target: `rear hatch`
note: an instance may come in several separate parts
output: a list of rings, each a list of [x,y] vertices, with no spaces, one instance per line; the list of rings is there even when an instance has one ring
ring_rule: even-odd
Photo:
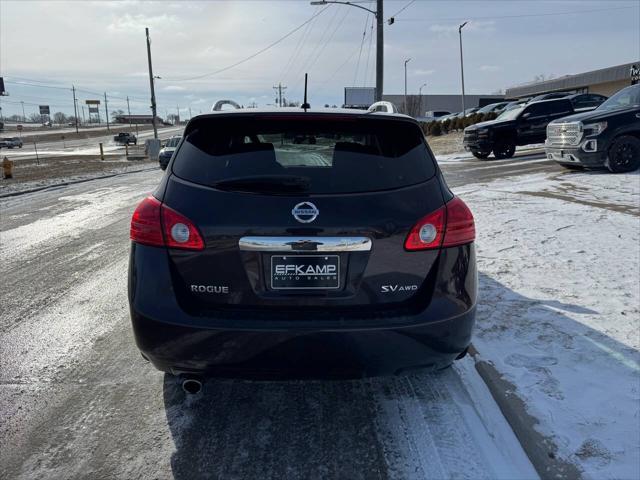
[[[184,141],[175,155],[162,202],[188,219],[205,240],[203,250],[169,249],[175,291],[183,308],[200,313],[212,308],[282,313],[283,309],[306,310],[310,315],[359,313],[422,306],[430,300],[430,278],[439,250],[408,251],[404,248],[408,233],[420,218],[443,207],[443,197],[434,161],[417,124],[409,119],[375,114],[257,113],[238,112],[197,117],[187,125]]]

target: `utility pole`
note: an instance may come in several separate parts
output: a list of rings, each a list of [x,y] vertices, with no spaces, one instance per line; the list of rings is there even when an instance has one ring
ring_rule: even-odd
[[[75,118],[74,120],[76,132],[78,135],[78,119],[77,106],[77,102],[75,92],[75,87],[76,86],[72,85],[73,98],[74,110],[74,114]]]
[[[151,53],[149,33],[149,29],[145,27],[148,62],[151,96],[152,122],[154,134],[154,139],[157,139],[158,137],[156,122],[156,118],[157,114],[156,109],[156,102],[154,84],[154,79],[152,67]]]
[[[110,131],[109,122],[109,115],[108,108],[107,97],[106,92],[104,92],[105,106],[106,120],[107,126],[107,130]]]
[[[127,99],[127,104],[129,120],[130,129],[131,131],[132,125],[131,113],[130,108],[129,97],[127,95],[126,101]],[[136,121],[136,137],[138,134],[138,126]]]
[[[85,108],[83,104],[82,108],[83,122],[84,125],[86,125],[85,114]]]
[[[176,124],[179,124],[180,120],[180,109],[178,105],[176,106],[177,110],[177,115]]]
[[[377,35],[376,46],[376,101],[381,101],[383,93],[384,61],[384,48],[383,27],[384,23],[383,12],[383,0],[377,0],[377,7],[376,14],[377,24],[376,31]]]
[[[404,110],[403,114],[408,114],[407,95],[407,64],[410,62],[411,58],[404,60]]]
[[[459,26],[459,31],[460,53],[461,72],[462,90],[462,112],[464,117],[465,107],[465,94],[464,71],[463,60],[462,37],[462,28],[469,22],[465,22]]]
[[[23,115],[23,122],[26,122],[26,117],[24,107],[24,101],[19,102],[21,103]]]
[[[278,86],[274,86],[273,89],[278,91],[278,104],[280,108],[284,105],[282,105],[283,95],[282,97],[283,90],[286,90],[287,88],[286,86],[282,86],[280,82],[279,82]]]
[[[191,109],[190,105],[188,108],[189,108],[189,120],[191,120],[192,116]]]

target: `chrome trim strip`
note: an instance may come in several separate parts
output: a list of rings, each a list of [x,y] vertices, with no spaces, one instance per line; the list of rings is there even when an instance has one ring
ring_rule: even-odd
[[[314,237],[310,236],[306,237],[286,236],[277,237],[261,236],[249,236],[240,238],[239,245],[240,250],[245,251],[288,252],[339,252],[370,251],[372,244],[371,238],[363,237]]]

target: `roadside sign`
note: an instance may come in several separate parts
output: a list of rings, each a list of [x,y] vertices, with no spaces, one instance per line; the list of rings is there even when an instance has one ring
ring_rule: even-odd
[[[39,111],[40,115],[50,115],[50,107],[47,105],[40,105],[39,107]]]
[[[23,125],[20,124],[16,126],[17,130],[18,131],[22,131],[23,129]]]
[[[99,107],[97,106],[89,106],[88,109],[89,113],[99,113]]]
[[[100,100],[86,100],[85,104],[86,103],[88,105],[100,105]]]

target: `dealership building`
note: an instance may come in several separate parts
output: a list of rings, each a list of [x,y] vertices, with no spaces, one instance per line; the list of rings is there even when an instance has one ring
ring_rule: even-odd
[[[432,94],[416,95],[410,94],[406,97],[409,113],[417,117],[424,116],[427,111],[447,111],[452,113],[461,111],[462,107],[462,96],[459,94]],[[347,108],[354,108],[367,109],[371,104],[375,102],[375,87],[344,87],[344,101],[343,105]],[[504,96],[500,95],[484,94],[486,95],[468,94],[465,97],[465,108],[482,107],[489,104],[499,102],[504,100]],[[403,94],[383,94],[382,100],[390,102],[403,111],[405,98]]]
[[[506,99],[515,99],[555,92],[590,93],[610,96],[625,87],[638,82],[640,75],[640,61],[573,75],[568,75],[553,79],[508,88],[505,93]]]

